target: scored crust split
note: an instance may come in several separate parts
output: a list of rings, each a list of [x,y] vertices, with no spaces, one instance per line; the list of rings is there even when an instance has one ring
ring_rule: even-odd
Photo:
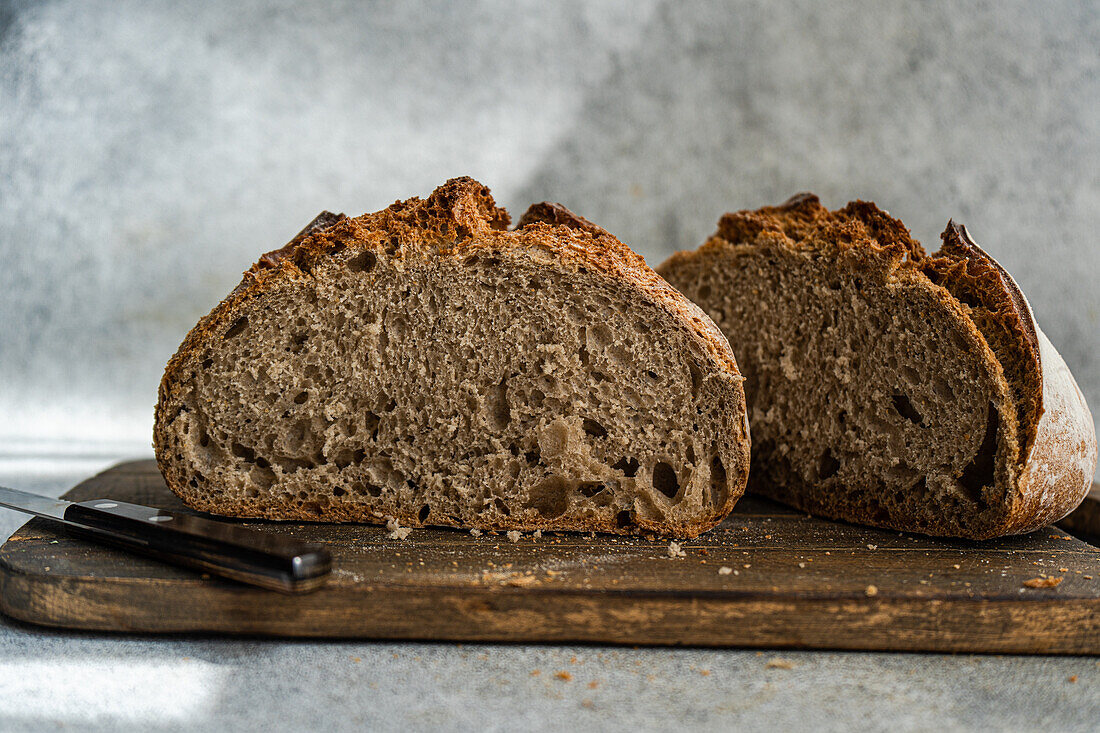
[[[1080,503],[1090,486],[1096,463],[1096,431],[1085,401],[1064,362],[1036,324],[1029,305],[1010,274],[970,239],[965,228],[950,221],[939,251],[929,256],[900,222],[870,203],[858,201],[831,213],[811,194],[802,194],[779,206],[724,215],[714,236],[696,251],[676,253],[657,270],[713,318],[732,343],[744,375],[754,440],[750,488],[821,516],[931,534],[979,539],[1030,531],[1060,519]]]
[[[555,204],[533,205],[515,229],[484,186],[467,177],[450,180],[424,200],[413,198],[356,218],[324,213],[284,247],[261,257],[234,291],[193,329],[169,363],[161,384],[153,438],[158,462],[170,488],[195,509],[243,517],[435,525],[505,530],[549,529],[694,536],[720,522],[743,492],[748,471],[749,441],[742,381],[728,343],[708,317],[650,270],[639,256],[599,227]]]

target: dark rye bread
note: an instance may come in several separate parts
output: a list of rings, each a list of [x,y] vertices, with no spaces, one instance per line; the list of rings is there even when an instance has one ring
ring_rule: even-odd
[[[157,408],[154,441],[158,462],[170,488],[193,508],[232,516],[508,530],[550,529],[694,536],[720,522],[744,491],[750,447],[741,379],[727,341],[704,314],[650,270],[638,255],[600,228],[554,204],[536,204],[510,232],[508,215],[476,180],[450,180],[424,200],[414,198],[357,218],[324,213],[284,248],[261,257],[234,291],[193,329],[166,368]]]
[[[751,489],[815,514],[901,530],[978,539],[1031,531],[1062,518],[1082,500],[1090,485],[1096,465],[1096,436],[1087,405],[1062,359],[1036,325],[1029,306],[1013,279],[954,222],[948,224],[940,251],[929,256],[900,222],[870,203],[858,201],[831,213],[811,194],[802,194],[779,206],[724,215],[714,236],[697,251],[674,254],[657,272],[706,310],[732,342],[744,374],[754,440]]]

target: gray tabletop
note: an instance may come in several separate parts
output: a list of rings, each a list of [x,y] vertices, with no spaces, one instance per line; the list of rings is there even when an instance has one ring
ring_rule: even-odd
[[[147,637],[50,631],[0,618],[0,730],[37,730],[52,728],[121,730],[422,729],[667,729],[673,726],[782,730],[786,728],[923,730],[934,729],[1092,730],[1100,713],[1100,662],[1090,657],[1032,657],[648,648],[587,646],[345,642],[209,637]],[[84,477],[134,453],[112,452],[99,446],[77,455],[0,456],[0,482],[56,496]],[[0,533],[10,533],[22,520],[8,512],[0,516]]]

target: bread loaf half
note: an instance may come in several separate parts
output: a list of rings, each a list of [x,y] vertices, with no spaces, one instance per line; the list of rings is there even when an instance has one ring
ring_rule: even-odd
[[[802,194],[779,206],[724,215],[714,236],[697,251],[675,254],[657,271],[710,314],[732,343],[744,372],[754,440],[751,488],[818,515],[903,530],[979,539],[1034,530],[1062,518],[1082,500],[1094,475],[1097,452],[1094,425],[1084,399],[1060,356],[1036,325],[1029,306],[1013,279],[954,222],[948,224],[940,251],[929,256],[900,222],[870,203],[855,202],[838,211],[828,212],[812,194]]]
[[[158,462],[170,488],[193,508],[234,516],[515,530],[553,529],[694,536],[721,521],[745,488],[750,448],[741,379],[727,341],[703,313],[657,276],[640,257],[605,231],[555,204],[534,205],[514,231],[483,185],[463,177],[449,181],[424,200],[413,198],[356,219],[324,213],[288,245],[259,259],[236,289],[193,329],[168,365],[159,391],[154,440]]]

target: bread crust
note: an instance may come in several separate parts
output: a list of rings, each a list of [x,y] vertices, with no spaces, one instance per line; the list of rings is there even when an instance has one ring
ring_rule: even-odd
[[[313,277],[316,267],[335,258],[382,254],[392,258],[449,257],[462,259],[518,248],[540,252],[567,267],[592,274],[632,290],[667,313],[710,363],[700,365],[717,376],[731,404],[741,405],[740,424],[730,431],[731,442],[742,436],[727,471],[731,481],[726,502],[702,521],[674,526],[635,516],[636,530],[693,538],[724,519],[745,489],[749,464],[749,435],[742,379],[729,343],[706,314],[653,272],[638,255],[606,231],[556,204],[535,204],[517,227],[508,231],[509,214],[495,205],[487,187],[468,177],[450,179],[425,199],[414,198],[397,202],[382,211],[353,218],[324,212],[286,245],[264,255],[245,273],[240,284],[192,329],[169,362],[160,384],[154,431],[154,445],[159,466],[170,489],[192,508],[223,514],[285,520],[385,522],[392,519],[405,526],[423,526],[417,515],[381,516],[360,505],[332,503],[320,515],[289,504],[271,510],[252,502],[218,503],[186,486],[190,478],[170,453],[167,430],[173,405],[178,405],[184,378],[210,344],[219,339],[256,300],[284,285]],[[509,518],[479,527],[483,529],[522,530],[546,529],[630,533],[613,522]]]
[[[558,225],[589,232],[599,235],[609,234],[606,230],[590,221],[574,213],[560,204],[551,202],[540,202],[530,206],[517,224],[517,229],[522,229],[532,224],[539,222],[552,225]]]
[[[1037,328],[1031,308],[1015,280],[1002,266],[972,240],[964,226],[949,220],[947,227],[941,235],[942,247],[934,255],[919,258],[918,266],[934,283],[944,286],[960,302],[966,304],[973,320],[998,355],[1008,377],[1013,384],[1019,413],[1020,466],[1022,467],[1034,441],[1039,420],[1043,412],[1043,375]]]
[[[949,221],[940,251],[929,256],[901,223],[870,202],[855,201],[837,212],[828,212],[813,194],[798,194],[780,206],[726,214],[721,218],[716,234],[697,250],[676,253],[656,269],[674,281],[677,270],[708,267],[706,263],[751,247],[766,245],[813,251],[839,258],[856,253],[865,259],[869,268],[891,279],[918,287],[957,315],[968,340],[978,339],[992,370],[1004,376],[997,379],[1013,394],[1018,427],[1013,440],[1016,450],[1008,485],[1009,505],[998,524],[963,535],[975,539],[1030,532],[1065,516],[1081,502],[1090,487],[1097,460],[1095,427],[1085,401],[1063,360],[1036,324],[1031,308],[1014,279],[968,236],[965,227]],[[807,503],[794,493],[781,491],[778,498],[829,517],[905,530],[913,528],[877,519],[871,511]]]
[[[1093,419],[1084,397],[1060,354],[1037,325],[1035,331],[1042,364],[1042,414],[1036,425],[1035,436],[1020,476],[1016,502],[1009,517],[1007,534],[1018,534],[1035,530],[1062,519],[1081,503],[1091,487],[1097,461],[1097,441]]]

